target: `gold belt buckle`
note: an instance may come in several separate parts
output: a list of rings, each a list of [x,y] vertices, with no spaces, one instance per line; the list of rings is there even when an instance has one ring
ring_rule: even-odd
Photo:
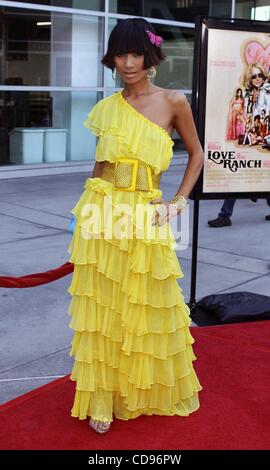
[[[118,158],[115,163],[114,182],[114,187],[113,189],[125,191],[135,191],[136,187],[137,174],[138,170],[138,160],[125,158]],[[132,165],[132,168],[129,166]],[[129,184],[130,182],[131,180],[131,184]]]
[[[114,180],[114,189],[125,191],[135,191],[136,189],[140,190],[153,191],[153,183],[152,179],[151,170],[148,165],[141,165],[139,169],[139,161],[135,159],[122,158],[118,158],[115,163]],[[147,188],[146,183],[144,176],[142,179],[143,171],[146,171],[147,177]]]

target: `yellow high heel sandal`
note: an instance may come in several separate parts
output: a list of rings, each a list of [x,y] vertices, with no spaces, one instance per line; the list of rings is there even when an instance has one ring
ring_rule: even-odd
[[[108,432],[111,426],[111,422],[104,422],[97,420],[95,420],[91,418],[89,422],[90,427],[96,431],[96,432],[100,433],[104,433]]]

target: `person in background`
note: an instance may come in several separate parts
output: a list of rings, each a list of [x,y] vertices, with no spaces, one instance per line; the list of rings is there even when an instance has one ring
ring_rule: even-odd
[[[217,218],[212,220],[208,220],[208,225],[211,227],[217,228],[221,227],[230,226],[232,225],[231,218],[236,200],[237,199],[227,199],[225,200],[224,200],[223,204]],[[265,200],[270,208],[270,198],[269,198]],[[269,220],[270,222],[270,215],[266,215],[264,220]],[[254,198],[251,198],[251,201],[256,203],[258,199]]]

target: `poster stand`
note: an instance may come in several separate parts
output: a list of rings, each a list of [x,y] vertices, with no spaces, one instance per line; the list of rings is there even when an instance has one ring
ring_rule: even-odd
[[[192,92],[192,111],[199,138],[204,151],[204,164],[200,175],[190,195],[190,199],[194,199],[190,298],[189,305],[192,314],[196,308],[196,289],[199,221],[199,200],[224,199],[270,198],[270,33],[268,23],[263,21],[206,17],[199,16],[195,22],[195,38]],[[268,120],[260,139],[257,131],[256,140],[248,147],[238,128],[238,135],[230,136],[229,129],[234,108],[229,105],[228,100],[234,103],[239,87],[243,92],[238,91],[239,102],[243,104],[241,112],[236,113],[238,121],[243,120],[243,133],[248,130],[249,121],[258,125],[258,115],[255,121],[255,114],[264,109]],[[248,69],[253,73],[247,83]],[[250,95],[252,103],[253,109],[248,107]],[[259,64],[260,70],[254,71],[254,66]],[[217,129],[218,122],[218,130],[213,138],[213,129]],[[253,86],[254,80],[262,80],[257,84]],[[267,139],[269,134],[269,148]],[[262,67],[265,73],[261,73]],[[214,81],[213,76],[218,77]]]

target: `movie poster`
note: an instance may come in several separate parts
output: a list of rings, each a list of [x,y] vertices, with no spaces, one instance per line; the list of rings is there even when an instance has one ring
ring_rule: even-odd
[[[270,190],[270,35],[265,33],[215,29],[208,29],[208,54],[206,100],[205,121],[205,156],[203,180],[203,189],[204,193],[227,192],[248,192],[252,191],[261,192]]]

